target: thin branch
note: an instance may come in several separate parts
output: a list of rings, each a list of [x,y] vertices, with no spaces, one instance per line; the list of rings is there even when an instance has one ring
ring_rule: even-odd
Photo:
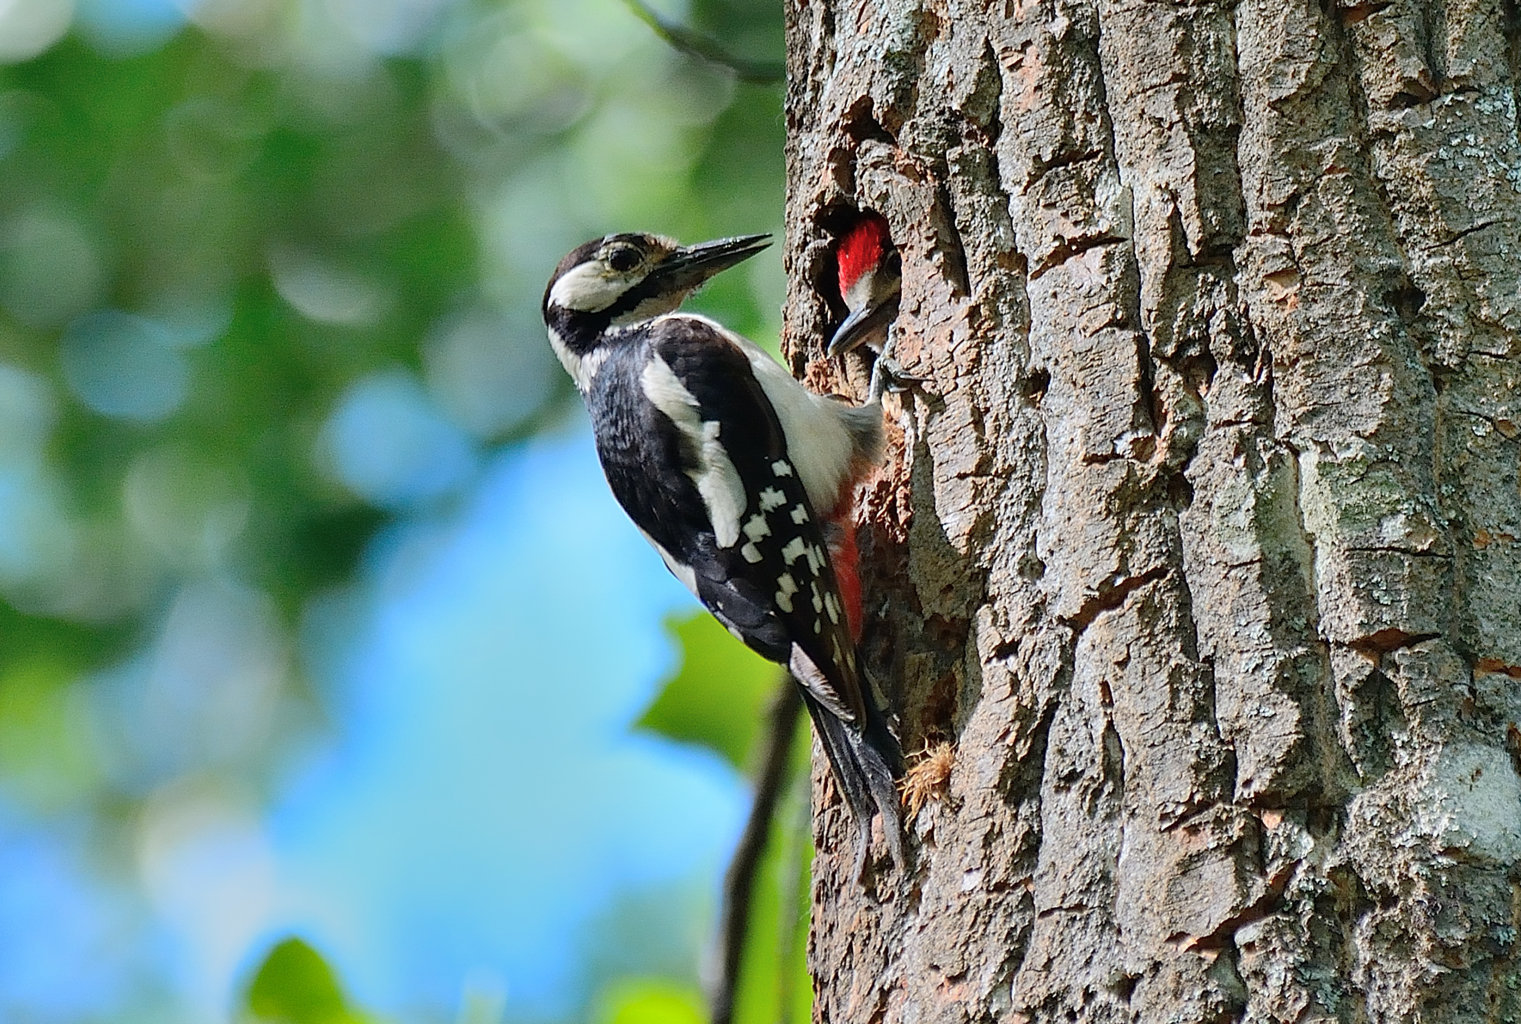
[[[755,84],[775,84],[785,80],[785,66],[782,62],[749,60],[730,53],[718,41],[664,17],[641,0],[624,0],[627,7],[662,39],[676,50],[728,69],[740,80]]]
[[[793,819],[782,837],[786,845],[779,855],[784,867],[780,890],[782,897],[782,919],[776,961],[781,966],[776,975],[777,1004],[781,1009],[780,1021],[795,1019],[788,1015],[795,1002],[798,973],[793,966],[799,951],[806,942],[809,905],[807,882],[809,857],[811,850],[811,814],[809,780],[805,775],[793,778],[787,788],[787,805],[779,811],[779,820]],[[812,1015],[804,1014],[799,1020],[810,1021]]]
[[[715,979],[710,997],[711,1024],[731,1024],[744,942],[749,923],[754,885],[760,862],[768,840],[776,805],[786,783],[788,763],[802,705],[797,686],[788,676],[770,709],[754,799],[750,814],[725,877],[718,943],[718,975]]]

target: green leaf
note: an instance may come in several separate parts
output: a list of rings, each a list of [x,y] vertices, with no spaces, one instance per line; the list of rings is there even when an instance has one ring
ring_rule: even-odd
[[[362,1024],[364,1018],[349,1008],[335,972],[315,949],[299,938],[290,937],[277,944],[264,959],[249,986],[245,1000],[248,1016],[261,1024]]]
[[[749,650],[704,611],[667,620],[666,626],[682,650],[682,664],[673,676],[634,725],[680,742],[694,743],[713,750],[742,771],[751,763],[769,703],[784,678],[781,670]]]

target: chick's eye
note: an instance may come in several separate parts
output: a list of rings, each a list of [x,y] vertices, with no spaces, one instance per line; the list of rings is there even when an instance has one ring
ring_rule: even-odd
[[[637,267],[641,259],[639,251],[630,246],[618,246],[610,251],[606,258],[607,265],[616,272],[625,273]]]

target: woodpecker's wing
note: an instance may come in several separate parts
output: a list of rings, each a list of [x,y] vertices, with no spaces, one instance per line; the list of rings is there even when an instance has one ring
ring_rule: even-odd
[[[765,657],[791,667],[801,683],[825,708],[842,720],[864,726],[866,713],[853,643],[821,524],[788,455],[782,426],[740,347],[709,321],[672,314],[630,329],[644,335],[643,345],[624,344],[602,369],[590,397],[601,459],[616,498],[662,554],[671,569],[728,628]],[[635,418],[629,395],[642,396],[643,415]],[[644,442],[626,435],[631,430],[644,432]]]

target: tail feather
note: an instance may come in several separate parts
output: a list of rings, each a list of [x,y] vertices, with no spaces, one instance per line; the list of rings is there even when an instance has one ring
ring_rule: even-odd
[[[859,830],[855,874],[860,878],[870,837],[871,819],[875,813],[881,812],[884,832],[895,865],[903,871],[907,863],[900,819],[896,780],[903,772],[903,758],[900,746],[890,732],[880,711],[869,700],[867,721],[863,730],[841,720],[824,707],[804,688],[803,696],[845,801]]]

